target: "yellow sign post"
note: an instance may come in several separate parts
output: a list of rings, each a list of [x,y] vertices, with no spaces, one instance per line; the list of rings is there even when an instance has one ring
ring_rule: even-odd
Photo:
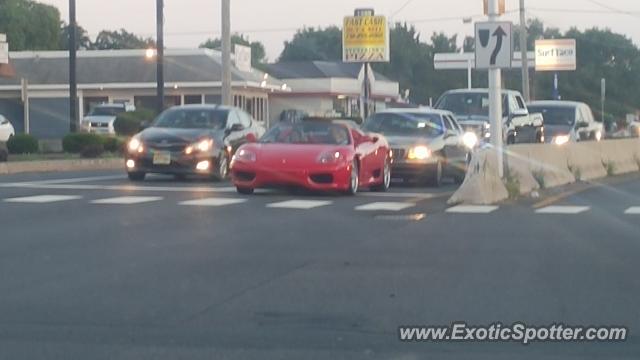
[[[343,62],[350,62],[365,63],[370,62],[389,62],[389,30],[386,18],[385,16],[354,16],[352,17],[345,17],[343,31]]]
[[[499,0],[498,8],[499,10],[499,15],[504,15],[506,11],[506,7],[505,0]],[[489,15],[488,6],[488,0],[484,0],[484,15]]]

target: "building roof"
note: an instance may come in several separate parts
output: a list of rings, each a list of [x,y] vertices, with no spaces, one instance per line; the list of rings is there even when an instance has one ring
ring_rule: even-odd
[[[146,58],[146,50],[108,50],[78,51],[77,68],[78,84],[148,84],[156,82],[156,65],[155,58]],[[41,52],[10,52],[10,60],[16,73],[15,77],[0,79],[0,85],[19,85],[22,78],[28,79],[30,85],[68,85],[69,65],[68,52],[60,51],[43,51]],[[194,50],[165,50],[165,83],[212,83],[221,82],[222,69],[220,52],[207,49],[196,49]],[[260,86],[264,79],[264,73],[255,69],[250,72],[243,72],[234,67],[232,71],[232,81],[241,83],[248,86]],[[269,87],[282,87],[282,82],[270,77],[268,83]]]
[[[344,78],[357,79],[362,69],[362,64],[358,63],[329,62],[325,61],[302,61],[300,62],[281,62],[266,65],[266,71],[271,75],[279,79],[305,79],[309,78],[313,79],[324,78]],[[379,73],[374,73],[376,80],[383,81],[391,81]]]

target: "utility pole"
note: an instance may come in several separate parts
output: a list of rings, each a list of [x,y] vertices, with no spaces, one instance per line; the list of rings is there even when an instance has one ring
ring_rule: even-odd
[[[77,39],[76,41],[77,33],[76,6],[76,0],[69,0],[69,41],[68,45],[69,51],[69,84],[70,88],[69,97],[70,125],[69,130],[73,133],[77,131],[79,123],[78,115],[77,96]]]
[[[156,0],[157,38],[157,53],[156,57],[157,67],[157,110],[159,114],[164,111],[164,90],[165,86],[164,79],[164,12],[164,0]]]
[[[527,41],[526,12],[525,14],[525,0],[520,0],[520,44],[522,63],[522,91],[526,102],[530,102],[531,98],[530,92],[529,73],[529,69]]]
[[[501,179],[504,175],[503,158],[502,150],[503,146],[503,139],[502,128],[503,124],[502,109],[502,76],[500,68],[490,68],[488,72],[489,82],[489,101],[491,129],[491,143],[494,149],[497,153],[498,174]],[[499,4],[498,0],[489,0],[488,9],[489,21],[494,22],[499,20],[500,15]]]
[[[226,105],[228,106],[232,105],[231,70],[231,21],[230,0],[222,0],[222,55],[222,105]]]

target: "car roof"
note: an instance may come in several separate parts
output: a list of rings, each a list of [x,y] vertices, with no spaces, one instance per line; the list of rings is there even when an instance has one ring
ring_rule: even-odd
[[[586,104],[582,102],[572,101],[549,100],[543,100],[545,101],[534,101],[529,103],[528,106],[535,106],[558,107],[577,107],[581,106],[586,105]]]
[[[465,88],[461,89],[454,89],[446,91],[445,94],[482,94],[490,92],[488,88],[473,88],[471,89]],[[503,89],[501,94],[509,94],[520,95],[519,91],[507,89]]]
[[[193,109],[214,110],[229,110],[236,109],[235,107],[216,104],[188,104],[184,105],[177,105],[170,108],[173,109]]]
[[[449,111],[445,110],[436,109],[428,107],[422,107],[420,108],[394,108],[382,110],[377,112],[377,114],[403,114],[410,113],[414,114],[419,113],[425,114],[448,115],[453,115],[453,113]]]

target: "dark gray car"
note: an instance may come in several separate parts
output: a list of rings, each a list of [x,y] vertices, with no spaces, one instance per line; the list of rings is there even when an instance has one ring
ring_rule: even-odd
[[[254,141],[264,134],[264,128],[245,112],[237,108],[214,105],[188,105],[175,107],[165,111],[147,128],[132,138],[129,143],[125,162],[129,178],[135,181],[143,180],[147,173],[173,174],[178,176],[195,175],[209,176],[221,180],[227,177],[230,160],[237,148],[249,141]]]
[[[471,150],[463,141],[463,130],[451,112],[431,109],[398,109],[379,112],[368,119],[363,126],[366,131],[384,134],[392,148],[393,154],[392,176],[396,178],[409,179],[417,179],[428,183],[434,186],[439,186],[444,176],[450,176],[458,181],[462,181],[466,173],[466,168]]]

